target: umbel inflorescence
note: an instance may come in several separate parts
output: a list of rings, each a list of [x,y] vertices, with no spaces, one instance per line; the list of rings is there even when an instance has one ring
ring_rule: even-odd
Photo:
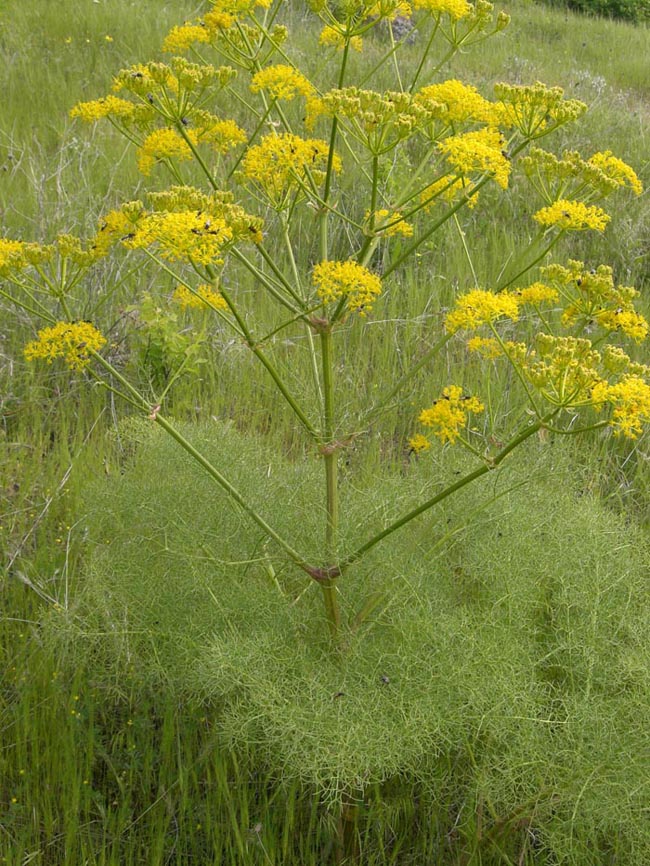
[[[204,15],[173,28],[162,45],[167,59],[137,64],[116,73],[111,93],[72,108],[71,117],[109,123],[132,143],[138,170],[158,186],[167,177],[171,185],[106,212],[90,239],[63,234],[50,245],[0,239],[1,294],[32,313],[34,292],[49,298],[37,306],[45,325],[25,348],[26,359],[65,364],[104,383],[117,381],[124,396],[193,453],[165,417],[163,394],[138,391],[103,350],[108,339],[94,324],[78,321],[86,276],[101,258],[129,254],[156,266],[172,287],[161,305],[176,303],[186,316],[211,316],[256,358],[324,462],[326,522],[322,564],[308,563],[213,466],[206,468],[295,563],[322,586],[331,632],[341,629],[335,583],[353,562],[409,518],[409,514],[345,557],[337,548],[339,451],[370,428],[376,409],[394,403],[445,342],[463,340],[468,353],[485,364],[508,367],[529,412],[508,443],[496,447],[478,423],[489,396],[464,390],[462,369],[431,385],[432,402],[414,414],[412,435],[404,451],[423,452],[435,441],[465,447],[488,472],[534,431],[610,427],[616,435],[637,438],[650,418],[650,368],[631,359],[623,344],[645,341],[649,325],[635,307],[637,290],[618,284],[610,267],[550,260],[551,251],[569,232],[606,232],[610,218],[605,201],[614,194],[639,195],[643,186],[633,169],[607,149],[585,157],[570,149],[558,155],[539,146],[558,129],[578,120],[587,106],[542,83],[496,85],[490,94],[443,74],[440,60],[503,31],[509,19],[484,0],[335,0],[309,3],[316,25],[309,38],[327,52],[327,62],[311,76],[301,65],[299,47],[282,21],[285,4],[279,0],[213,0]],[[531,184],[528,209],[535,258],[522,251],[520,273],[508,284],[463,286],[433,340],[434,348],[351,423],[336,407],[348,403],[335,353],[341,325],[363,329],[420,250],[435,243],[436,232],[465,209],[481,207],[484,188],[506,195],[514,179]],[[275,361],[272,338],[285,331],[303,337],[310,363],[296,362],[295,373],[314,394],[306,403]],[[412,69],[392,62],[407,40],[387,45],[381,24],[408,17],[422,50]],[[273,323],[260,320],[257,292],[279,311]],[[371,44],[373,58],[364,74],[359,59]],[[392,86],[372,89],[380,76]]]

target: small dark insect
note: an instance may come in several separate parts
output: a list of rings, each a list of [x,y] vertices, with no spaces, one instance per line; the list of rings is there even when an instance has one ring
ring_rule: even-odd
[[[384,675],[383,674],[380,678],[382,684],[387,685],[390,683],[390,680],[388,676]]]
[[[154,98],[153,94],[149,93],[146,98],[149,103],[153,105],[154,103]]]
[[[202,233],[201,229],[196,228],[192,228],[191,231],[193,234],[201,236],[202,234]]]
[[[134,238],[136,234],[132,232],[127,234],[120,238],[121,241],[130,240]]]
[[[190,126],[190,121],[188,118],[183,117],[181,120],[182,125],[186,127]]]
[[[211,225],[211,221],[210,219],[206,219],[204,226],[204,228],[206,231],[210,229]]]
[[[333,695],[333,699],[337,699],[342,697],[345,696],[345,693],[341,691],[339,691]]]

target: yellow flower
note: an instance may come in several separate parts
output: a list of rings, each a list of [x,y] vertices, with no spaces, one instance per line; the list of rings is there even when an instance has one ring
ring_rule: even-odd
[[[263,90],[268,91],[273,98],[290,100],[294,99],[296,95],[309,96],[314,93],[314,88],[305,76],[299,71],[288,65],[276,65],[262,69],[253,76],[250,87],[252,92],[257,93]]]
[[[529,304],[537,306],[539,304],[548,302],[553,303],[559,301],[559,294],[557,290],[540,282],[536,282],[525,288],[519,289],[515,292],[517,302],[522,305]]]
[[[494,338],[484,338],[476,336],[467,341],[467,347],[470,352],[478,354],[487,359],[493,360],[502,356],[503,352],[499,341]]]
[[[589,229],[603,232],[610,220],[609,215],[599,207],[586,205],[582,202],[577,201],[559,200],[553,204],[536,212],[533,217],[540,225],[548,227],[557,226],[561,229],[579,231]]]
[[[426,106],[430,106],[435,116],[447,123],[463,123],[473,121],[496,126],[500,118],[500,112],[497,106],[482,97],[474,87],[453,79],[441,83],[429,85],[421,88],[415,96],[416,101]]]
[[[426,451],[432,446],[427,437],[421,434],[416,434],[408,440],[411,451],[417,454]]]
[[[173,300],[180,305],[182,309],[190,308],[195,309],[204,309],[209,308],[227,310],[228,306],[222,295],[207,284],[200,284],[193,293],[186,285],[179,285],[173,295]]]
[[[176,212],[155,212],[142,217],[131,236],[122,241],[127,248],[138,249],[156,245],[161,256],[169,261],[186,260],[201,264],[221,264],[223,250],[233,238],[233,232],[223,219],[209,216],[200,211],[180,211]]]
[[[211,0],[215,12],[237,16],[252,13],[255,7],[268,8],[271,6],[272,0]]]
[[[91,351],[97,351],[106,343],[106,339],[91,323],[85,322],[68,323],[64,322],[59,322],[52,326],[38,331],[38,339],[27,344],[24,349],[25,359],[30,360],[43,359],[50,363],[56,358],[62,358],[70,369],[77,371],[81,370],[89,364]]]
[[[631,309],[623,309],[619,308],[614,310],[604,310],[596,314],[595,318],[598,324],[610,331],[620,331],[630,337],[638,343],[644,341],[648,335],[649,327],[647,320],[642,315]]]
[[[524,367],[524,373],[533,385],[554,405],[574,408],[589,402],[591,390],[602,377],[598,371],[602,358],[590,340],[571,337],[557,337],[547,334],[537,334],[536,343],[539,360],[532,352],[528,363]]]
[[[379,277],[354,261],[323,261],[315,266],[313,273],[313,281],[317,289],[317,294],[326,304],[337,301],[344,297],[348,298],[348,305],[351,310],[360,312],[364,310],[369,310],[375,297],[381,294],[381,282]]]
[[[460,175],[465,175],[477,172],[492,174],[497,183],[505,190],[508,186],[508,180],[511,168],[509,161],[503,152],[504,143],[501,134],[493,129],[485,128],[480,130],[459,135],[449,137],[438,144],[438,148]]]
[[[472,11],[472,6],[465,0],[413,0],[413,5],[416,10],[424,10],[434,15],[448,14],[452,20],[458,20],[469,16]]]
[[[195,43],[209,43],[212,37],[209,29],[204,25],[187,23],[183,25],[174,26],[165,38],[162,47],[162,51],[176,54],[182,54]]]
[[[608,177],[615,182],[617,186],[629,186],[636,195],[640,195],[643,190],[643,186],[640,180],[632,168],[623,161],[613,155],[611,151],[595,153],[587,162],[599,169]]]
[[[224,154],[229,150],[247,141],[246,133],[232,119],[221,119],[206,111],[193,111],[192,116],[193,128],[187,132],[194,143],[208,143],[219,153]]]
[[[330,46],[342,50],[345,46],[346,39],[343,33],[337,28],[328,25],[324,27],[319,38],[319,43],[326,46]],[[352,49],[358,52],[362,52],[363,44],[361,36],[352,36],[349,41]]]
[[[191,148],[179,133],[174,128],[163,128],[154,131],[145,139],[138,151],[138,167],[142,174],[148,176],[155,164],[166,158],[176,158],[182,160],[189,160],[193,156]]]
[[[123,121],[132,119],[136,110],[135,104],[126,100],[110,95],[93,101],[79,103],[70,110],[70,118],[79,117],[86,122],[95,122],[103,118],[110,117]]]
[[[459,330],[476,330],[482,325],[491,323],[502,317],[506,317],[516,322],[519,317],[519,306],[515,295],[503,292],[497,293],[479,289],[475,289],[459,297],[456,301],[454,309],[447,314],[445,322],[448,332],[452,334]]]
[[[417,419],[421,424],[432,429],[434,435],[443,443],[447,442],[454,443],[460,435],[461,428],[466,425],[468,413],[479,413],[484,410],[484,406],[477,397],[464,396],[462,387],[451,385],[444,388],[441,397],[429,408],[422,411]]]
[[[611,384],[604,381],[599,382],[592,390],[591,397],[595,408],[600,409],[606,403],[610,403],[613,407],[612,417],[610,422],[616,435],[622,435],[636,440],[642,431],[642,425],[650,421],[650,385],[640,376],[625,376],[619,383]]]
[[[27,263],[24,252],[25,245],[23,242],[10,240],[5,238],[0,238],[0,275],[5,276],[12,272],[16,272],[26,267]]]
[[[259,144],[249,148],[242,161],[243,175],[261,188],[275,207],[283,207],[286,202],[286,196],[292,187],[306,185],[310,179],[319,184],[323,178],[328,159],[329,147],[327,142],[317,139],[304,139],[289,133],[266,135]],[[341,167],[340,158],[335,154],[332,165],[334,171],[339,171]]]

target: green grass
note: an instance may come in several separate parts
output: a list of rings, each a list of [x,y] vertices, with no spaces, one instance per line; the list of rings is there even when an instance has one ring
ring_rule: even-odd
[[[120,540],[119,585],[128,587],[129,568],[144,579],[150,573],[129,550],[121,523],[134,507],[133,526],[142,513],[142,490],[154,501],[169,458],[151,452],[134,471],[126,440],[115,420],[123,411],[109,398],[64,374],[25,366],[20,349],[35,327],[0,305],[0,555],[2,564],[0,650],[0,863],[51,866],[166,864],[320,864],[332,858],[336,816],[315,790],[324,780],[313,753],[309,772],[296,772],[297,743],[281,758],[288,771],[282,781],[263,729],[243,738],[215,692],[229,687],[219,660],[229,647],[214,645],[201,656],[203,688],[194,683],[189,695],[152,678],[143,648],[119,640],[119,666],[106,664],[107,644],[81,628],[84,653],[50,641],[50,625],[85,591],[106,591],[111,576],[95,549],[97,538],[116,527]],[[359,823],[365,864],[574,864],[623,863],[647,862],[633,788],[648,747],[632,724],[644,660],[642,648],[603,660],[603,642],[585,660],[576,651],[591,647],[582,634],[579,647],[569,641],[553,675],[562,681],[562,700],[574,710],[575,726],[544,767],[564,799],[556,809],[531,774],[523,737],[482,744],[480,775],[458,741],[427,768],[429,778],[398,778],[369,788]],[[0,225],[3,235],[46,241],[59,230],[90,231],[104,210],[143,193],[133,154],[115,134],[83,127],[67,117],[73,103],[106,93],[117,68],[154,56],[168,26],[196,13],[195,3],[157,1],[41,4],[8,0],[0,11],[0,85],[4,94],[0,131]],[[467,78],[487,93],[495,79],[558,84],[591,106],[586,119],[565,137],[587,155],[606,146],[635,166],[647,186],[650,182],[647,148],[650,90],[646,74],[650,31],[620,23],[581,18],[525,2],[512,3],[513,26],[501,37],[455,60],[448,74]],[[356,364],[349,377],[352,411],[367,387],[376,388],[426,350],[456,289],[471,284],[471,268],[455,228],[447,230],[383,302],[381,318],[397,321],[399,342],[375,337],[379,324],[347,329],[341,342]],[[174,388],[170,410],[178,417],[207,423],[212,415],[260,433],[295,457],[304,450],[287,411],[241,349],[218,332],[211,335],[210,350],[218,364]],[[623,545],[636,537],[621,521],[648,521],[650,484],[646,438],[632,444],[582,440],[555,467],[555,484],[585,491],[625,517],[608,517],[596,504],[578,507],[587,525],[609,527]],[[473,243],[471,265],[485,285],[494,281],[506,256],[530,234],[524,186],[515,184],[507,199],[490,198],[462,223]],[[623,207],[603,239],[578,238],[564,252],[614,264],[621,279],[647,291],[649,222],[646,196]],[[94,280],[83,312],[122,341],[126,311],[147,290],[164,299],[171,285],[142,270],[130,275],[121,265],[106,264]],[[487,560],[496,574],[502,549],[495,520],[485,517],[473,541],[454,547],[455,578],[447,575],[445,604],[491,605],[498,586],[486,586],[482,571]],[[413,473],[402,444],[413,428],[409,412],[389,411],[366,440],[349,452],[350,472],[357,472],[368,490],[387,467]],[[600,715],[567,699],[566,679],[596,659],[603,669],[617,661],[626,700],[611,700],[599,691]],[[250,688],[256,669],[282,683],[275,656],[240,642],[252,717],[276,725],[285,705],[279,696]],[[573,566],[587,596],[599,575],[581,573],[580,551],[594,573],[609,553],[578,537]],[[452,346],[432,371],[418,378],[408,399],[415,407],[430,399],[430,378],[464,360]],[[528,548],[508,545],[512,568],[539,602]],[[553,588],[559,609],[570,621],[577,590],[565,574]],[[480,635],[490,674],[500,685],[498,633]],[[628,618],[644,608],[636,570],[637,606],[616,624],[605,616],[597,628],[648,632]],[[306,58],[314,57],[315,40],[295,3],[290,10]],[[103,522],[86,514],[89,478],[106,506]],[[302,343],[277,349],[277,360],[290,372]],[[507,385],[494,374],[489,384],[495,408],[505,402]],[[466,365],[465,384],[486,384],[480,367]],[[142,551],[155,562],[154,534],[143,529]],[[607,751],[607,737],[634,731],[618,750]],[[313,676],[314,657],[300,657],[303,680]],[[331,683],[325,679],[317,706],[327,709]],[[422,524],[415,548],[426,552],[427,525]],[[516,645],[507,657],[521,677]],[[399,577],[399,546],[389,572]],[[162,485],[173,500],[175,475]],[[89,582],[88,563],[94,555],[95,583]],[[510,598],[510,615],[517,619],[521,611]],[[376,754],[388,764],[391,753],[379,748]],[[354,177],[349,177],[345,194],[354,195]],[[251,445],[251,462],[264,457]]]

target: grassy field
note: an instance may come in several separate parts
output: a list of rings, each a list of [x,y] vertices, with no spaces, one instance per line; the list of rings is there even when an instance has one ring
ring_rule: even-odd
[[[75,610],[103,532],[127,545],[129,528],[119,520],[133,508],[133,527],[142,508],[128,482],[134,457],[120,420],[125,409],[82,377],[25,364],[21,347],[36,334],[34,321],[0,301],[0,864],[41,866],[158,866],[158,864],[321,864],[336,858],[337,817],[314,785],[291,776],[284,779],[273,754],[226,734],[221,705],[196,689],[183,699],[171,681],[153,680],[127,653],[112,666],[87,623],[76,633]],[[99,216],[120,202],[144,195],[132,148],[110,129],[83,126],[67,115],[77,102],[107,93],[112,76],[123,66],[155,57],[170,26],[198,14],[197,4],[182,0],[6,1],[0,11],[0,222],[3,236],[44,242],[60,231],[92,232]],[[558,760],[550,783],[531,769],[530,745],[511,734],[513,761],[519,761],[515,788],[539,790],[533,805],[502,812],[497,771],[493,802],[473,783],[480,776],[482,755],[444,753],[428,778],[444,781],[455,774],[458,784],[414,782],[399,775],[367,791],[358,826],[362,864],[641,864],[648,861],[644,796],[649,754],[628,752],[636,742],[584,758],[585,775],[567,781]],[[586,154],[609,147],[650,184],[650,97],[646,57],[650,53],[650,30],[602,20],[586,19],[528,2],[504,4],[514,21],[505,34],[455,58],[445,77],[464,78],[486,93],[497,80],[558,85],[590,107],[582,123],[558,137],[555,147],[574,146]],[[466,238],[480,238],[467,255],[463,235],[451,223],[434,248],[424,248],[416,266],[402,275],[400,295],[391,294],[382,306],[382,318],[398,323],[399,342],[366,339],[351,328],[345,334],[345,351],[355,359],[355,376],[349,375],[350,410],[427,348],[431,324],[439,323],[458,286],[494,284],[505,259],[526,240],[526,189],[516,184],[507,199],[487,196],[485,206],[464,217]],[[592,531],[619,537],[622,550],[629,550],[630,605],[642,606],[642,564],[633,570],[650,523],[648,434],[633,443],[593,436],[556,447],[548,501],[540,497],[529,520],[543,520],[541,501],[553,511],[554,489],[575,489],[599,505]],[[291,414],[238,346],[218,336],[208,345],[213,363],[171,390],[169,411],[179,422],[210,425],[213,418],[264,441],[250,446],[249,463],[267,461],[269,443],[291,459],[304,453]],[[648,314],[650,211],[646,194],[619,207],[612,225],[601,239],[580,234],[562,252],[594,263],[612,263],[621,281],[642,290],[640,309]],[[94,277],[83,313],[122,342],[132,306],[148,291],[157,299],[170,291],[152,269],[132,271],[123,262],[102,263]],[[403,441],[411,432],[411,416],[399,406],[383,414],[370,439],[350,456],[350,470],[371,491],[385,472],[398,491],[406,470]],[[494,549],[495,522],[478,511],[476,538],[453,565],[454,592],[478,593],[484,610],[498,601],[481,582],[464,584],[470,561],[511,561],[513,572],[539,591],[535,575],[526,571],[524,554]],[[634,729],[625,683],[641,677],[648,658],[627,658],[617,706],[601,721],[603,744],[623,716]],[[161,457],[139,464],[149,501],[193,487],[182,465],[165,484],[156,482]],[[316,36],[299,3],[288,3],[289,25],[302,36],[299,49],[308,70],[316,57]],[[118,345],[122,364],[144,380],[156,374],[155,363],[134,344],[128,351]],[[608,554],[589,538],[576,542],[573,562],[588,558],[594,576]],[[395,547],[392,569],[410,545],[431,556],[424,528]],[[418,376],[408,399],[415,407],[431,402],[427,375]],[[490,382],[495,417],[512,385],[497,375]],[[595,643],[581,654],[573,647],[576,670],[602,663]],[[574,805],[565,815],[544,786],[563,785]],[[547,478],[538,443],[527,455],[536,478]],[[57,621],[71,615],[68,640],[55,639]],[[480,367],[466,369],[466,385],[484,384]],[[462,357],[451,347],[439,367],[453,367]],[[588,718],[588,704],[576,701],[576,718]],[[418,45],[407,48],[405,63],[416,63]],[[353,197],[354,177],[347,179],[343,194]],[[516,498],[507,501],[512,512],[523,509]]]

